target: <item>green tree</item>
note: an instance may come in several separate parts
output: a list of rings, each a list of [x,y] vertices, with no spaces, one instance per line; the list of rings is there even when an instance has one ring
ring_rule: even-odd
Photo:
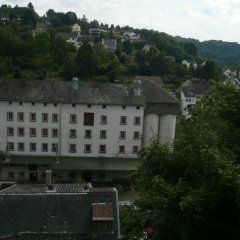
[[[78,51],[76,58],[76,64],[78,75],[78,76],[82,78],[86,78],[95,76],[96,70],[96,60],[93,48],[90,44],[83,44],[83,45]]]
[[[239,125],[240,117],[240,91],[230,86],[226,86],[219,84],[215,84],[208,94],[204,96],[198,105],[192,111],[192,117],[189,119],[181,119],[178,128],[176,139],[172,149],[165,145],[161,145],[157,139],[152,141],[152,144],[148,147],[143,147],[140,154],[141,155],[142,163],[136,175],[136,180],[138,188],[142,196],[138,203],[138,211],[136,212],[141,218],[141,225],[144,228],[150,225],[156,229],[151,239],[178,240],[188,240],[193,239],[197,240],[210,239],[224,240],[227,239],[236,240],[240,238],[240,168],[239,164],[240,156],[240,151],[238,145],[240,138],[240,129]]]

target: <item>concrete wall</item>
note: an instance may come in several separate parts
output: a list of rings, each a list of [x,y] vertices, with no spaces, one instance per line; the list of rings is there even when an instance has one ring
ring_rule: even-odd
[[[129,157],[136,158],[137,154],[132,151],[134,146],[141,146],[141,138],[137,139],[133,139],[133,135],[135,131],[139,132],[139,136],[142,136],[143,120],[143,115],[144,111],[143,107],[138,108],[135,106],[128,106],[124,109],[120,106],[112,106],[107,105],[104,109],[102,105],[94,105],[90,106],[77,104],[74,108],[71,104],[58,104],[54,107],[53,103],[48,103],[45,107],[43,103],[37,103],[33,106],[30,102],[23,102],[21,106],[18,101],[11,104],[2,101],[0,104],[0,150],[6,151],[7,142],[14,142],[14,151],[11,151],[10,154],[20,155],[45,156],[54,156],[57,154],[51,151],[52,144],[58,144],[59,148],[59,154],[64,156],[103,157]],[[84,112],[94,113],[94,126],[84,126]],[[37,133],[37,137],[29,137],[29,128],[36,128]],[[69,153],[69,144],[76,144],[77,148],[76,153]],[[19,122],[17,118],[17,112],[24,112],[24,122]],[[37,118],[37,122],[30,122],[29,117],[30,113],[36,113]],[[77,138],[70,138],[69,133],[70,129],[76,129],[77,134]],[[76,114],[77,118],[77,123],[75,124],[70,123],[70,114]],[[22,138],[17,135],[17,128],[24,128],[25,134]],[[100,139],[100,130],[107,130],[107,139]],[[127,116],[127,125],[121,125],[120,123],[120,116]],[[8,126],[14,128],[14,136],[7,136],[7,130]],[[84,151],[84,144],[91,144],[91,153],[85,153]],[[14,121],[7,121],[7,112],[13,112],[14,116]],[[107,115],[107,124],[104,125],[100,123],[101,115]],[[17,144],[22,141],[25,145],[24,151],[18,151]],[[31,153],[29,143],[36,143],[37,147],[36,152],[32,152]],[[85,138],[85,130],[92,130],[92,137],[89,139]],[[106,153],[99,153],[99,145],[106,145]],[[56,138],[52,137],[52,129],[58,129],[59,136]],[[42,122],[42,113],[48,113],[48,122]],[[42,128],[48,128],[48,137],[42,137]],[[125,154],[119,154],[119,145],[125,145]],[[52,120],[52,114],[58,114],[58,122],[53,124]],[[43,153],[42,149],[42,143],[48,143],[48,151]],[[126,139],[119,139],[120,131],[126,131]],[[134,125],[134,117],[140,117],[140,125]]]

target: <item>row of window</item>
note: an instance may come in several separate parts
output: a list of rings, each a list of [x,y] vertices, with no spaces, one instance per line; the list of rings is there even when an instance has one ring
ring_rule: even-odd
[[[45,107],[51,104],[47,103],[43,103],[43,107],[44,105]],[[87,108],[91,108],[92,106],[92,104],[87,104]],[[106,105],[102,105],[102,108],[105,109],[108,107]],[[56,107],[57,107],[58,104],[57,103],[53,103],[53,106]],[[22,107],[23,103],[22,100],[21,102],[20,100],[19,105],[21,105]],[[76,107],[76,104],[74,103],[72,103],[72,107]],[[140,110],[140,106],[136,106],[136,109],[139,110]],[[126,109],[126,106],[124,105],[123,104],[122,109]],[[31,105],[34,106],[35,106],[35,102],[32,102]],[[7,102],[10,104],[8,105],[12,105],[12,101]]]
[[[41,131],[41,136],[44,137],[49,137],[49,133],[51,130],[51,137],[56,138],[59,136],[59,132],[58,129],[54,129],[42,128]],[[25,135],[25,128],[17,128],[17,136],[20,137],[24,137]],[[69,137],[72,138],[77,138],[77,129],[70,129],[69,132]],[[29,136],[32,137],[36,137],[37,135],[37,129],[35,128],[29,128]],[[90,139],[92,138],[92,130],[86,128],[84,137]],[[15,135],[14,128],[12,127],[8,127],[7,130],[7,136],[13,136]],[[107,137],[107,130],[100,130],[100,136],[98,136],[102,139],[106,139]],[[126,139],[126,131],[120,131],[119,135],[119,139]],[[134,131],[133,134],[133,139],[139,139],[140,137],[140,132],[138,131]]]
[[[94,126],[94,113],[84,113],[84,125],[87,126]],[[69,118],[69,122],[72,124],[76,124],[77,122],[77,114],[70,114]],[[47,113],[42,113],[41,116],[41,121],[44,123],[48,123],[49,121],[49,114]],[[17,121],[22,122],[24,121],[25,117],[25,116],[24,112],[17,112]],[[32,122],[36,122],[37,120],[37,113],[29,113],[29,121]],[[51,122],[54,123],[58,123],[59,119],[58,114],[54,113],[51,116]],[[14,112],[7,112],[7,121],[14,121]],[[127,116],[120,116],[120,124],[122,125],[126,125],[127,123]],[[101,115],[100,118],[100,124],[107,124],[107,116],[105,115]],[[141,123],[141,118],[139,117],[134,117],[134,125],[140,125]]]
[[[68,180],[76,180],[77,175],[76,172],[69,172],[68,175]],[[19,172],[17,172],[17,178],[20,180],[22,180],[26,178],[25,173],[26,172],[21,171]],[[8,173],[8,179],[10,180],[14,180],[15,178],[15,172],[11,171],[9,172]],[[106,176],[106,174],[104,173],[99,173],[98,176],[98,180],[105,180]],[[52,178],[55,179],[60,178],[58,177],[62,178],[63,177],[56,172],[52,172]],[[46,174],[47,173],[43,172],[41,174],[41,179],[44,180],[46,179]]]
[[[48,152],[51,150],[51,152],[57,152],[58,150],[58,144],[54,143],[50,144],[46,143],[42,143],[41,146],[41,151],[44,152]],[[17,144],[17,150],[21,152],[25,151],[25,143],[21,142],[20,142],[18,143]],[[32,152],[36,152],[37,150],[37,144],[35,143],[29,143],[29,151]],[[76,153],[77,151],[77,145],[75,144],[69,144],[69,152],[72,153]],[[90,144],[85,144],[84,147],[84,152],[87,153],[91,153],[92,151],[92,145]],[[15,150],[15,146],[14,142],[9,142],[8,141],[7,146],[8,151],[13,151]],[[102,144],[100,145],[99,146],[99,153],[106,153],[106,145]],[[123,145],[119,145],[119,154],[124,154],[125,152],[125,146]],[[138,150],[138,146],[133,146],[132,148],[132,152],[133,154],[137,154],[139,149]],[[49,149],[50,146],[51,149]]]

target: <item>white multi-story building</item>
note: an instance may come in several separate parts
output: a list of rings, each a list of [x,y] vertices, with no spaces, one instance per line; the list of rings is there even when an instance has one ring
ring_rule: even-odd
[[[113,179],[129,178],[130,172],[136,170],[139,164],[138,153],[142,144],[148,144],[154,136],[159,136],[163,143],[171,142],[174,138],[176,118],[178,110],[178,101],[153,82],[136,80],[131,85],[92,83],[80,83],[76,78],[72,82],[62,81],[15,80],[0,79],[0,151],[8,155],[7,159],[2,159],[0,166],[0,180],[29,181],[45,181],[45,169],[52,169],[54,180],[70,181],[109,181]]]
[[[181,111],[183,116],[187,118],[191,117],[189,112],[190,108],[194,106],[204,93],[208,91],[210,88],[210,84],[204,79],[191,79],[193,80],[188,80],[183,83],[179,88],[177,91],[178,96],[181,102]]]

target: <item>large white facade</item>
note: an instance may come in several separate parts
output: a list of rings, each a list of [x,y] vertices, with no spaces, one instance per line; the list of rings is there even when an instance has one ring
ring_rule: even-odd
[[[31,95],[28,99],[24,96],[18,100],[10,98],[0,100],[0,151],[10,153],[11,162],[0,165],[0,180],[29,180],[40,181],[45,178],[45,170],[50,168],[59,176],[55,177],[64,181],[79,179],[85,181],[109,181],[113,179],[129,178],[131,171],[136,170],[139,164],[138,153],[142,144],[148,145],[153,137],[159,137],[162,143],[171,143],[174,139],[176,119],[176,112],[165,107],[170,104],[150,104],[158,109],[149,109],[146,105],[140,89],[132,91],[132,98],[125,87],[110,85],[110,92],[116,90],[116,94],[108,93],[99,94],[99,88],[92,96],[85,94],[89,101],[83,100],[83,90],[79,89],[76,82],[72,86],[68,84],[64,93],[70,91],[71,102],[67,101],[48,101],[39,101],[35,98],[29,101],[34,91],[30,87],[26,94]],[[116,95],[121,91],[121,99]],[[82,88],[87,87],[84,91],[90,87],[86,84]],[[101,99],[96,104],[95,98]],[[108,100],[112,94],[112,101]]]

